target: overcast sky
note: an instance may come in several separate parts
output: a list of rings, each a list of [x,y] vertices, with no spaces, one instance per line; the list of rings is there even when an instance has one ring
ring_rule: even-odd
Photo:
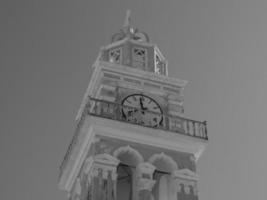
[[[2,0],[0,4],[0,126],[0,154],[1,158],[0,171],[0,199],[25,200],[67,200],[66,194],[57,189],[58,169],[72,137],[75,127],[74,119],[89,81],[90,67],[96,58],[100,47],[109,44],[111,35],[120,29],[124,20],[126,9],[132,9],[132,25],[148,33],[152,42],[156,43],[169,62],[169,74],[173,77],[188,80],[189,83],[185,90],[185,115],[193,119],[208,122],[209,145],[197,164],[197,171],[200,176],[199,189],[200,200],[225,200],[266,199],[267,131],[266,133],[267,93],[266,89],[267,81],[267,0],[147,0],[143,1],[109,0],[91,0],[75,1],[53,0],[42,1],[36,0],[12,1]]]

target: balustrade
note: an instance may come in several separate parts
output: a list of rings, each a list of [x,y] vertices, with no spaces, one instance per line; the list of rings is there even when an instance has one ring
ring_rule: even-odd
[[[90,106],[85,109],[89,109],[85,113],[96,116],[125,122],[130,123],[138,124],[138,125],[161,129],[182,134],[207,140],[208,138],[207,134],[206,121],[202,122],[189,119],[176,116],[172,116],[158,113],[146,110],[145,111],[135,107],[125,106],[121,105],[117,103],[107,101],[93,98],[89,98],[89,104]],[[127,120],[122,114],[122,108],[126,108],[134,110],[139,113],[144,112],[148,113],[155,116],[161,115],[163,120],[158,126],[153,126],[149,124],[145,124],[140,120]]]

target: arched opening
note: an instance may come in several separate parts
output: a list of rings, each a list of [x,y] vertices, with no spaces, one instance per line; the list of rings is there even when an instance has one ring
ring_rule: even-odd
[[[156,184],[155,184],[153,189],[152,192],[153,195],[155,200],[175,200],[177,191],[175,182],[171,175],[172,172],[178,169],[176,162],[169,156],[163,153],[159,154],[154,154],[148,161],[156,167],[155,173],[154,171],[153,179],[156,180]]]
[[[144,160],[142,156],[138,151],[133,148],[129,146],[124,146],[119,148],[114,151],[113,156],[117,158],[121,163],[126,164],[130,166],[135,167],[140,163],[142,163]]]
[[[117,176],[118,174],[117,181],[117,200],[131,200],[135,199],[136,192],[134,191],[136,190],[135,185],[135,174],[136,168],[138,164],[143,162],[143,158],[141,154],[136,150],[129,146],[123,146],[125,147],[121,147],[114,151],[113,155],[120,161],[120,163],[117,168]]]
[[[176,185],[171,175],[170,174],[166,174],[156,171],[155,170],[154,176],[154,180],[156,180],[156,183],[153,188],[152,193],[154,197],[154,200],[177,200],[176,198],[177,192]]]
[[[121,164],[118,165],[117,170],[118,177],[117,178],[117,200],[132,200],[132,191],[133,186],[132,169],[128,166],[121,163]]]
[[[149,163],[150,163],[156,167],[156,170],[164,172],[169,173],[169,174],[178,169],[177,163],[173,160],[173,158],[163,153],[159,153],[161,154],[155,154],[149,158]]]

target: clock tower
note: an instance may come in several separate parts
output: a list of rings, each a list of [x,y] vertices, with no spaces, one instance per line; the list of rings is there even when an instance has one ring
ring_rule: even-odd
[[[184,110],[183,105],[183,91],[188,81],[168,77],[168,65],[167,61],[156,45],[150,42],[147,34],[139,31],[131,26],[128,12],[123,28],[111,37],[111,44],[101,48],[99,55],[92,67],[93,73],[76,118],[77,122],[77,127],[66,154],[60,167],[59,184],[60,189],[67,191],[69,200],[198,200],[197,184],[198,178],[196,171],[196,162],[204,150],[208,140],[206,122],[201,122],[183,117]]]

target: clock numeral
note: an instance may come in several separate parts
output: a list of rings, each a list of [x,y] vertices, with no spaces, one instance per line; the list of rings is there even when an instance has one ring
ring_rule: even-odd
[[[134,96],[132,96],[133,100],[136,101],[137,101],[137,98]]]
[[[124,100],[129,103],[133,103],[128,99]]]

